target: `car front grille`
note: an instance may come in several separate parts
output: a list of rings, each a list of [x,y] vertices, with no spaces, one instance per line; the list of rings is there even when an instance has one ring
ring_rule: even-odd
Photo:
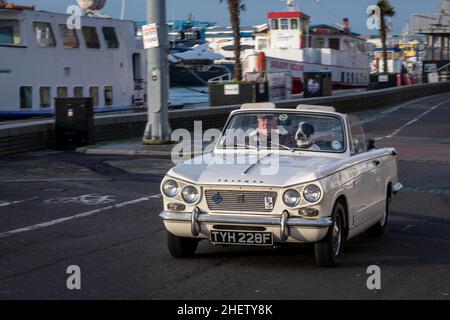
[[[223,190],[206,190],[205,195],[208,207],[211,211],[220,211],[237,212],[241,211],[246,212],[272,212],[274,208],[266,207],[267,201],[272,201],[273,206],[275,206],[277,196],[277,192],[255,191],[224,190]],[[220,201],[216,200],[220,199]]]

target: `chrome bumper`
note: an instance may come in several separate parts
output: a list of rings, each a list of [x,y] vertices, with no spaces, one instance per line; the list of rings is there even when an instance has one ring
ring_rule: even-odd
[[[395,196],[403,187],[402,183],[398,182],[397,183],[396,182],[392,188],[392,192]]]
[[[159,215],[164,221],[185,222],[190,222],[192,235],[197,237],[200,232],[200,222],[211,223],[237,224],[244,225],[258,225],[279,226],[283,241],[287,240],[290,234],[289,227],[301,227],[322,228],[326,228],[332,225],[332,221],[331,217],[312,219],[294,218],[290,217],[288,212],[284,211],[280,217],[266,216],[243,216],[219,214],[210,215],[212,214],[203,213],[196,207],[192,213],[175,213],[164,211]]]

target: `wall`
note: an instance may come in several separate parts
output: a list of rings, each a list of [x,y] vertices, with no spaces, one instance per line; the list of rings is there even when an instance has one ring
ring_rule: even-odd
[[[414,85],[397,88],[392,88],[347,95],[284,101],[277,102],[277,106],[281,108],[294,108],[299,104],[329,105],[344,113],[378,108],[396,104],[417,98],[446,92],[450,92],[450,82],[441,82],[439,83]],[[0,157],[29,151],[54,148],[54,120],[43,120],[9,124],[0,124]],[[134,113],[132,114],[98,115],[95,119],[95,133],[97,142],[115,139],[121,139],[142,136],[147,119],[147,113]],[[169,111],[172,129],[183,128],[192,129],[195,121],[202,121],[203,129],[222,127],[231,111],[239,108],[238,105],[207,108],[179,110]]]

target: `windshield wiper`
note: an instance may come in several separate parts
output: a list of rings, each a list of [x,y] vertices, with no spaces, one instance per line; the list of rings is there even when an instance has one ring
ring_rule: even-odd
[[[292,152],[296,152],[294,151],[296,150],[288,146],[276,143],[272,141],[270,141],[270,144],[276,145],[276,146],[284,148],[286,150],[288,150]]]

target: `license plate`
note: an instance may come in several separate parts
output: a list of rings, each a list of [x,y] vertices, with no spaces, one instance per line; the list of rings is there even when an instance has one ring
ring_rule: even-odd
[[[268,232],[241,231],[220,231],[212,230],[210,233],[210,239],[211,243],[216,244],[230,244],[241,245],[264,246],[273,246],[273,234]]]

